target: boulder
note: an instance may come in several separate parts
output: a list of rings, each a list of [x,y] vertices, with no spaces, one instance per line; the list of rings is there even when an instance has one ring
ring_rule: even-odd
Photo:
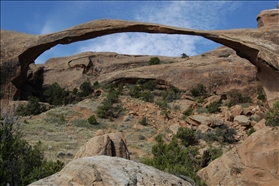
[[[234,108],[232,108],[231,112],[233,117],[238,116],[236,115],[241,115],[243,111],[243,109],[241,105],[235,105]]]
[[[239,123],[237,124],[245,126],[250,125],[251,122],[248,117],[247,117],[243,115],[239,115],[234,117],[234,122]]]
[[[218,158],[212,162],[206,167],[200,170],[197,174],[205,181],[207,185],[224,185],[228,186],[243,185],[274,186],[279,184],[279,130],[275,128],[266,127],[255,132],[250,136],[246,139],[239,146],[234,148],[219,158]]]
[[[70,185],[74,186],[87,185],[106,186],[127,185],[133,186],[148,185],[173,186],[191,186],[192,184],[182,179],[175,176],[146,165],[132,161],[121,158],[116,157],[102,156],[96,156],[92,157],[87,157],[81,158],[74,160],[69,163],[59,172],[53,175],[35,182],[29,185],[30,186],[60,185]]]
[[[267,120],[263,119],[261,120],[252,127],[257,131],[262,129],[266,127],[265,123],[266,121]]]
[[[92,156],[101,155],[114,156],[123,158],[130,159],[129,151],[128,151],[125,140],[120,133],[111,133],[109,134],[99,135],[94,137],[89,140],[79,149],[74,158],[75,159],[81,158],[84,157],[88,157]]]

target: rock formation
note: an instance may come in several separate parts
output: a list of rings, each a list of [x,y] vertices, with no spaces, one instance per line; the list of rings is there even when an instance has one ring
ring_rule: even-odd
[[[121,158],[130,159],[129,151],[128,150],[126,145],[125,140],[120,133],[111,133],[109,134],[105,134],[93,137],[89,141],[84,144],[76,154],[74,158],[75,159],[81,158],[83,157],[87,157],[99,155],[103,155],[121,157]]]
[[[234,148],[219,158],[210,163],[209,165],[198,172],[198,175],[209,185],[226,185],[230,186],[239,185],[250,185],[269,186],[279,185],[279,130],[270,127],[266,127],[254,133],[240,144],[238,147]]]
[[[279,26],[276,22],[276,18],[266,18],[266,14],[274,15],[278,15],[278,9],[264,11],[258,16],[259,28],[255,29],[241,29],[227,30],[205,31],[174,27],[150,23],[134,22],[115,20],[97,20],[86,23],[55,33],[43,35],[33,35],[4,30],[1,30],[1,99],[2,107],[6,107],[10,100],[16,100],[20,97],[23,86],[28,78],[28,73],[29,65],[33,63],[37,57],[45,51],[59,44],[67,44],[88,39],[90,39],[109,34],[124,32],[137,32],[191,35],[201,36],[234,49],[239,56],[245,58],[258,68],[257,77],[262,84],[270,107],[275,101],[279,99],[279,51],[278,42]],[[36,73],[39,75],[43,70],[37,69]]]
[[[139,163],[121,158],[105,156],[95,156],[93,157],[87,157],[74,160],[68,164],[59,172],[49,177],[40,180],[29,185],[31,186],[50,185],[72,185],[76,186],[81,185],[112,186],[121,185],[129,185],[133,186],[148,185],[173,186],[191,186],[190,183],[173,175],[163,172],[150,166]]]

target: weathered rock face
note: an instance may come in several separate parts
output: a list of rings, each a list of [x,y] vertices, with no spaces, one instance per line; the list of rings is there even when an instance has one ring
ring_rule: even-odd
[[[16,100],[21,96],[22,87],[28,79],[28,69],[30,64],[34,62],[37,57],[45,51],[58,44],[67,44],[113,33],[128,32],[164,33],[169,34],[178,34],[197,35],[225,45],[235,50],[239,56],[245,58],[257,67],[258,71],[257,77],[261,82],[265,91],[269,105],[272,106],[275,101],[279,99],[279,51],[278,44],[279,24],[268,24],[257,29],[246,29],[211,31],[203,31],[181,28],[173,27],[157,24],[112,20],[98,20],[79,25],[59,32],[45,35],[31,35],[9,31],[1,30],[1,99],[2,107],[8,105],[9,100]],[[273,10],[278,12],[279,10]]]
[[[121,158],[130,159],[129,151],[128,151],[125,140],[121,134],[119,133],[109,133],[111,134],[106,134],[98,136],[96,136],[92,138],[85,143],[76,154],[74,158],[75,159],[81,158],[83,157],[87,157],[99,155],[103,155],[121,157]]]
[[[265,26],[267,26],[278,25],[279,19],[279,13],[278,8],[279,10],[279,3],[277,6],[277,11],[276,9],[270,10],[265,10],[261,12],[260,13],[257,17],[258,27],[259,28]]]
[[[279,185],[279,130],[270,127],[266,127],[254,133],[238,146],[212,162],[206,167],[198,172],[198,175],[209,185],[250,185],[269,186]]]
[[[55,174],[51,176],[30,184],[30,186],[49,185],[72,185],[76,186],[81,185],[110,186],[123,185],[129,185],[133,186],[148,185],[173,186],[188,186],[192,185],[188,182],[172,175],[161,171],[150,166],[139,163],[121,158],[105,156],[96,156],[92,157],[87,157],[74,160],[65,166],[60,172]]]
[[[162,64],[150,66],[147,64],[151,56],[139,56],[123,55],[115,53],[97,53],[89,52],[69,57],[55,58],[49,60],[44,64],[39,66],[45,68],[44,77],[44,82],[43,86],[57,82],[63,87],[71,89],[80,85],[84,81],[89,80],[93,83],[96,81],[101,82],[136,82],[137,79],[141,78],[156,79],[160,83],[169,85],[173,85],[182,90],[188,90],[200,83],[206,85],[208,91],[212,93],[215,92],[221,94],[232,89],[237,89],[246,94],[252,95],[259,86],[259,82],[255,77],[257,72],[256,68],[246,60],[237,56],[233,50],[226,47],[222,47],[206,53],[202,56],[195,56],[188,59],[159,56]],[[218,57],[228,55],[230,57]]]

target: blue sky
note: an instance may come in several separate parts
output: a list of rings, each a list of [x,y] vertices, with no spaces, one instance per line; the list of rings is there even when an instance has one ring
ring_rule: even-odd
[[[276,8],[278,1],[125,1],[121,1],[1,1],[1,29],[10,30],[32,34],[46,34],[66,29],[85,22],[100,19],[117,19],[133,21],[138,21],[158,23],[174,26],[197,29],[208,30],[218,30],[240,28],[257,28],[256,16],[263,10]],[[43,53],[36,61],[36,63],[44,63],[48,58],[66,56],[86,51],[104,51],[115,52],[123,54],[160,55],[167,56],[179,56],[183,53],[192,56],[214,49],[220,45],[197,36],[166,35],[162,34],[128,33],[119,33],[67,45],[59,45]]]

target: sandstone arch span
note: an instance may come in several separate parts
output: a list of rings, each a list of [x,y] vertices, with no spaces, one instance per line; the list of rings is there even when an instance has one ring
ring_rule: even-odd
[[[256,29],[243,29],[225,30],[205,31],[182,28],[174,27],[158,24],[151,23],[135,22],[116,20],[97,20],[89,22],[55,33],[44,35],[32,35],[10,31],[1,30],[1,45],[6,47],[1,47],[1,98],[2,106],[5,104],[3,100],[8,100],[15,99],[18,93],[18,89],[24,82],[26,78],[28,67],[31,63],[34,63],[35,59],[45,51],[59,44],[69,44],[75,42],[115,33],[128,32],[140,32],[151,33],[174,34],[201,36],[234,49],[239,56],[247,59],[258,68],[258,79],[262,82],[269,106],[272,106],[275,101],[279,99],[279,49],[278,45],[279,37],[279,25],[272,25],[266,26]]]

